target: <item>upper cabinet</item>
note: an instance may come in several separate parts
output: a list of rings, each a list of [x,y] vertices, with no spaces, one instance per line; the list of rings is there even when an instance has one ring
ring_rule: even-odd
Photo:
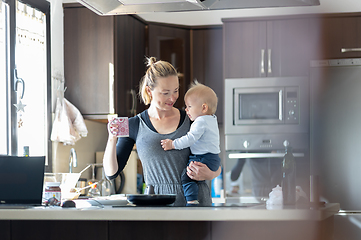
[[[210,26],[212,27],[195,28],[191,30],[191,79],[197,79],[197,81],[211,87],[217,95],[218,99],[218,105],[216,113],[219,123],[223,123],[224,88],[223,85],[223,49],[222,26]]]
[[[191,81],[190,78],[190,32],[188,28],[177,26],[173,26],[161,24],[153,23],[149,23],[148,27],[149,41],[148,46],[149,52],[149,56],[155,57],[159,60],[168,61],[175,67],[179,74],[179,81],[180,85],[179,92],[179,97],[177,101],[174,106],[181,109],[184,109],[184,95],[188,88]]]
[[[224,26],[190,27],[157,23],[148,23],[134,15],[100,16],[84,7],[64,4],[64,56],[65,80],[67,88],[64,96],[79,109],[85,118],[106,119],[107,114],[116,113],[120,116],[133,116],[146,108],[139,100],[137,96],[139,89],[139,82],[146,70],[145,57],[150,56],[172,63],[179,72],[180,94],[175,106],[184,110],[184,95],[194,79],[211,87],[217,93],[219,100],[217,115],[221,124],[223,117],[223,78],[240,78],[308,76],[310,60],[340,58],[354,58],[361,57],[361,14],[337,14],[284,16],[261,18],[251,18],[223,19]]]
[[[145,52],[145,23],[132,16],[99,16],[86,8],[82,7],[70,7],[64,6],[64,59],[65,81],[67,88],[64,96],[77,107],[86,119],[107,119],[106,115],[116,113],[120,116],[133,116],[141,106],[137,104],[138,100],[136,99],[138,83],[145,70],[144,60]]]
[[[330,14],[326,15],[311,18],[311,28],[313,39],[317,48],[314,49],[316,54],[313,59],[327,59],[350,58],[357,58],[361,57],[361,18],[360,14]]]
[[[134,116],[145,109],[145,105],[140,103],[138,96],[139,88],[139,82],[144,75],[146,70],[145,60],[147,36],[146,32],[147,26],[144,22],[132,16],[125,15],[121,15],[115,17],[115,27],[116,31],[115,36],[116,45],[115,48],[116,56],[115,54],[116,65],[115,72],[116,80],[115,85],[116,93],[115,97],[116,109],[116,113],[121,116],[126,116],[130,117]]]
[[[224,19],[223,36],[224,34],[224,74],[225,78],[252,77],[274,77],[297,76],[307,76],[310,57],[309,35],[310,31],[309,18],[289,18],[283,17],[279,19]]]
[[[65,82],[67,89],[64,96],[77,107],[83,115],[94,114],[107,114],[114,111],[114,102],[109,100],[113,98],[112,86],[114,81],[114,17],[99,17],[94,13],[85,8],[64,8],[64,62]]]

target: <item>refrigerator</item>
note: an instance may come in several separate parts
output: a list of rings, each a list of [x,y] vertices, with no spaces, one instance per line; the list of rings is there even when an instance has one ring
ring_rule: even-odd
[[[310,68],[310,164],[311,176],[318,180],[317,191],[320,201],[336,203],[340,203],[340,211],[335,217],[335,240],[357,240],[361,239],[361,59],[335,59],[327,60],[311,61]]]

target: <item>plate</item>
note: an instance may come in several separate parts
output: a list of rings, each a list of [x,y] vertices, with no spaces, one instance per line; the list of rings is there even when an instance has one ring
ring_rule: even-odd
[[[168,194],[164,195],[156,194],[151,194],[147,195],[143,194],[128,194],[127,197],[128,202],[129,202],[136,205],[167,205],[171,204],[175,202],[176,196],[175,194]]]

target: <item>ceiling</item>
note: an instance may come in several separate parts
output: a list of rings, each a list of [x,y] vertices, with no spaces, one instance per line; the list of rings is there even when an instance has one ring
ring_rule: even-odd
[[[146,21],[192,26],[213,25],[218,25],[222,24],[221,18],[254,17],[284,15],[308,14],[313,13],[331,13],[354,12],[361,12],[361,0],[320,0],[320,6],[300,7],[291,7],[269,8],[242,9],[236,10],[217,10],[203,11],[181,12],[171,12],[157,13],[137,14]],[[76,2],[76,0],[63,0],[64,3]]]

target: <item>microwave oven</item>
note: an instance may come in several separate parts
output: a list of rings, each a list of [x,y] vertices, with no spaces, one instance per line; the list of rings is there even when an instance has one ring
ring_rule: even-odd
[[[284,148],[283,143],[286,140],[292,144],[302,148],[307,148],[309,133],[309,81],[308,77],[269,77],[265,78],[247,78],[225,79],[225,132],[226,150],[245,150],[280,149]]]

